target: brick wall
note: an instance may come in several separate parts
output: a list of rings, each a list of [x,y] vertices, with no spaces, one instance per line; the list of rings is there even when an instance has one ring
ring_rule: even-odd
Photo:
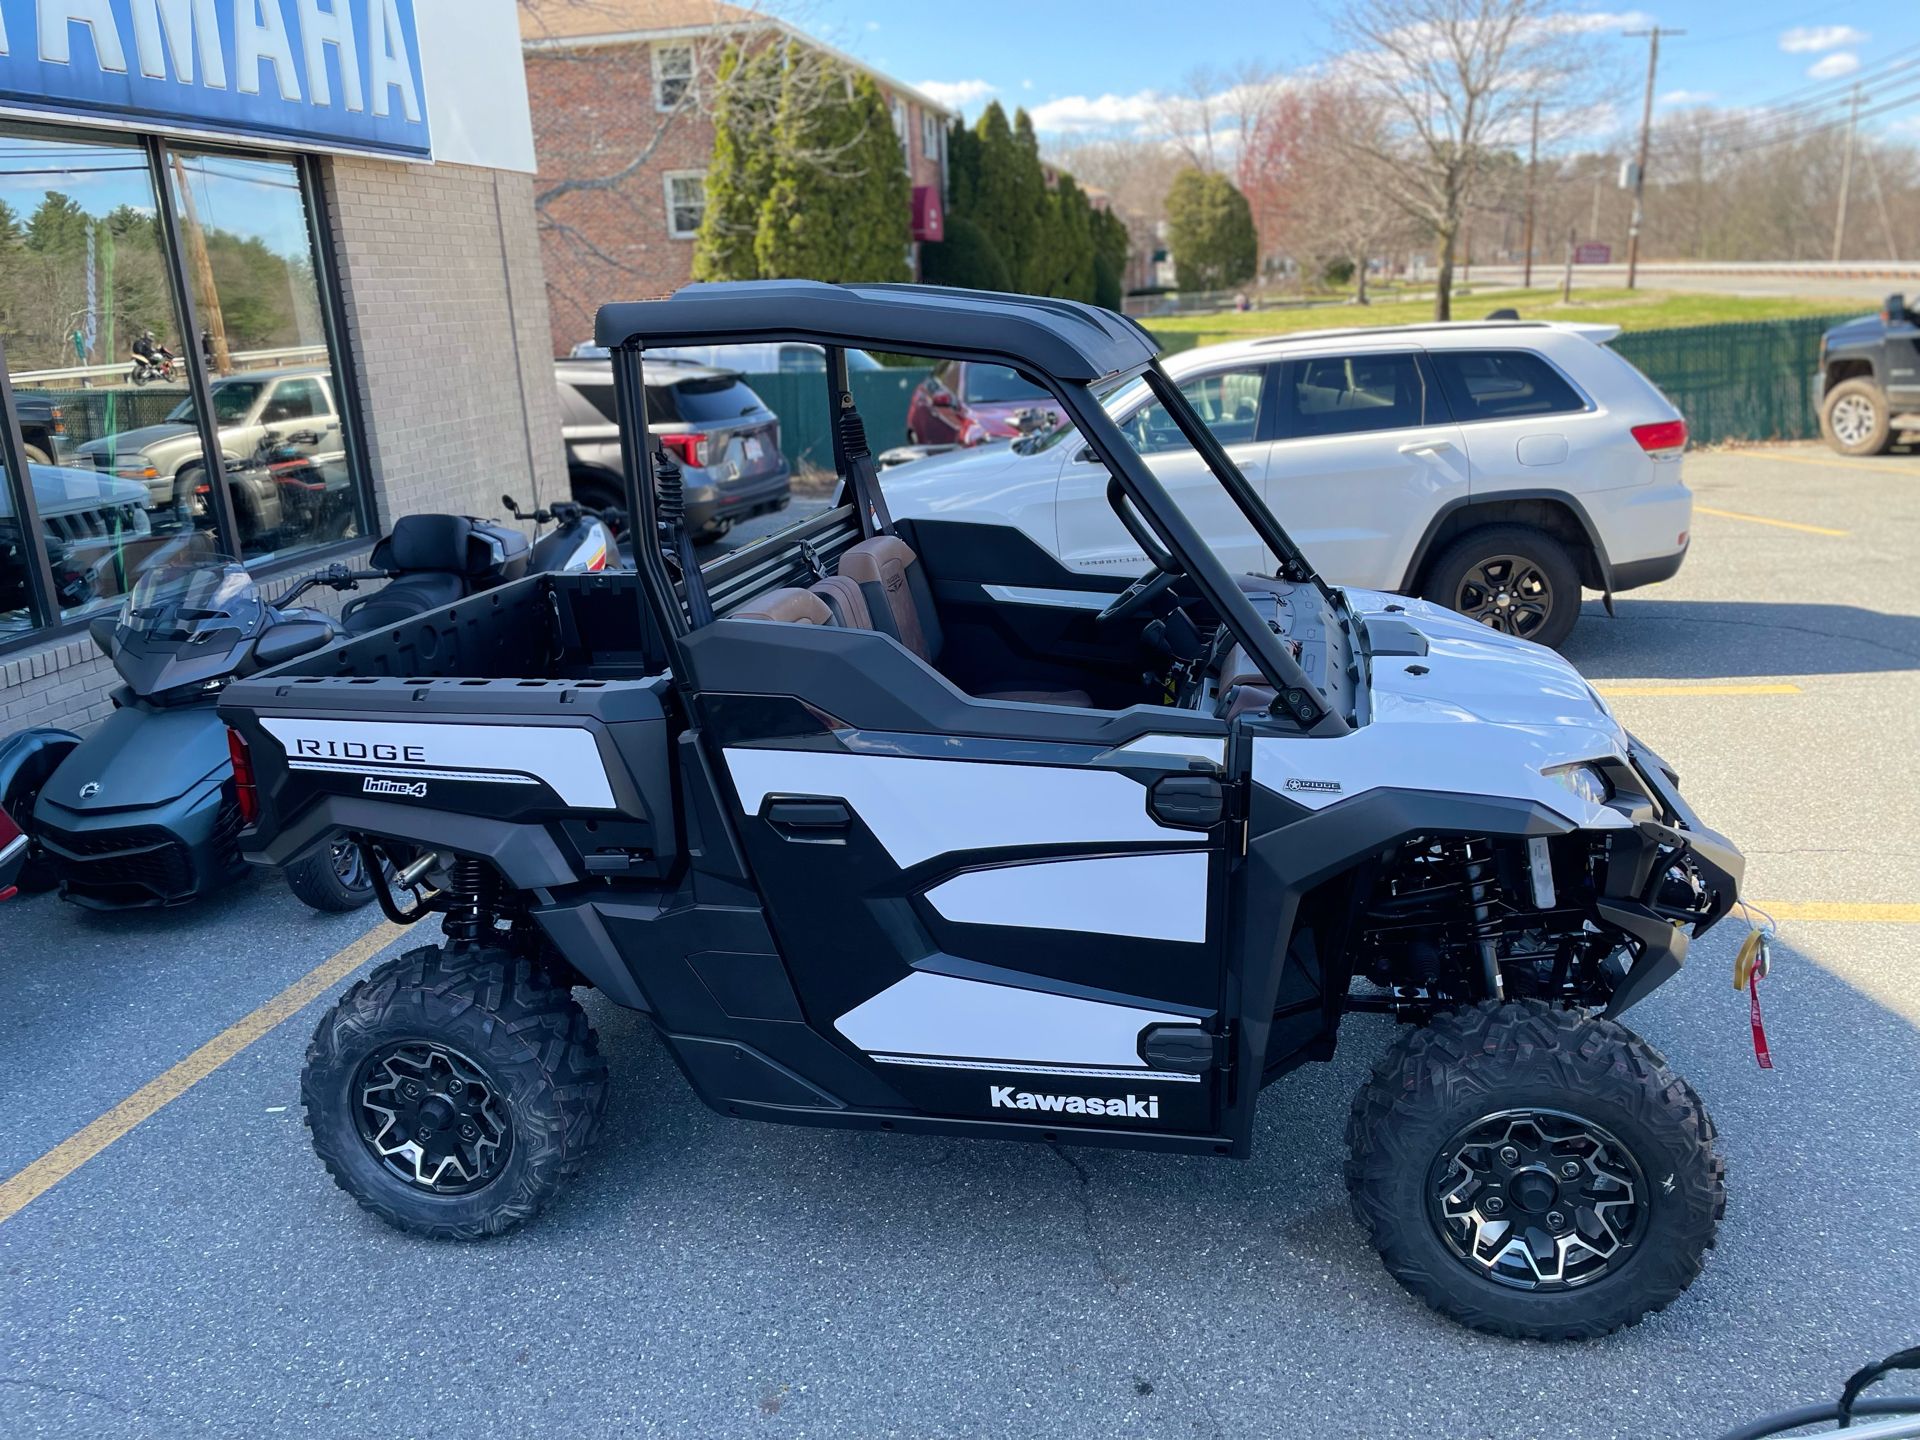
[[[530,176],[455,166],[415,166],[335,157],[322,165],[347,326],[359,389],[357,411],[367,434],[376,517],[383,529],[399,514],[434,510],[497,516],[503,490],[527,504],[566,497],[567,489]],[[118,676],[82,632],[27,651],[0,656],[0,735],[43,723],[82,731],[105,717]],[[335,610],[343,597],[319,590],[305,601]]]
[[[666,294],[690,281],[694,241],[670,234],[665,180],[673,172],[705,172],[710,160],[715,130],[698,105],[667,115],[656,109],[650,47],[646,42],[559,50],[534,48],[525,55],[539,173],[534,184],[538,195],[570,181],[610,182],[553,196],[541,210],[541,242],[548,287],[552,354],[563,355],[591,335],[599,305]],[[938,135],[932,154],[924,147],[921,104],[904,94],[913,185],[941,185]],[[714,45],[694,45],[701,84],[709,84]],[[896,92],[880,82],[890,109]]]

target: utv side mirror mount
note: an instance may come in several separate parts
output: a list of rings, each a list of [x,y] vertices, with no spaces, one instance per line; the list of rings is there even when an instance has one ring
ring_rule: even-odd
[[[1903,293],[1895,293],[1887,296],[1882,308],[1881,317],[1884,324],[1903,324],[1907,319],[1906,301]]]
[[[255,642],[251,658],[251,670],[256,672],[272,668],[323,648],[333,640],[335,633],[330,625],[318,620],[296,620],[281,623],[270,628]]]
[[[96,617],[89,622],[88,629],[90,637],[103,655],[109,658],[114,654],[116,633],[118,626],[117,617],[110,615]]]

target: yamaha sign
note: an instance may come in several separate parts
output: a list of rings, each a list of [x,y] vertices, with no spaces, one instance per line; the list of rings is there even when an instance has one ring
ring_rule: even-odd
[[[220,136],[274,139],[297,145],[429,158],[431,150],[414,0],[0,0],[0,109],[92,120],[120,120],[153,128]]]

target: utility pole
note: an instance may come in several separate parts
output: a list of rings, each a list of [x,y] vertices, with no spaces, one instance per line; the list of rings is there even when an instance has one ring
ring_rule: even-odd
[[[1535,230],[1535,181],[1539,133],[1540,101],[1535,99],[1531,108],[1531,132],[1526,187],[1526,204],[1524,226],[1523,290],[1531,287]]]
[[[1880,224],[1890,260],[1898,262],[1899,252],[1890,220],[1881,183],[1878,164],[1872,149],[1868,148],[1864,156],[1874,196]]]
[[[201,320],[212,336],[212,367],[216,375],[229,375],[233,369],[224,317],[215,283],[205,233],[201,225],[192,189],[180,155],[176,152],[170,156],[180,200],[183,237],[194,269],[198,302],[201,308]],[[199,337],[183,336],[183,344],[200,345]]]
[[[1603,168],[1596,164],[1594,180],[1594,188],[1590,215],[1589,238],[1597,238],[1600,229],[1603,180]]]
[[[1644,212],[1643,202],[1646,172],[1649,156],[1651,118],[1660,39],[1664,36],[1683,36],[1686,31],[1655,26],[1651,30],[1626,32],[1627,38],[1647,37],[1650,41],[1648,70],[1638,148],[1638,158],[1633,180],[1633,205],[1628,238],[1627,289],[1636,288],[1640,236]]]
[[[1857,120],[1861,99],[1861,86],[1856,83],[1852,90],[1850,110],[1844,145],[1842,169],[1831,258],[1837,264],[1841,259],[1850,198]]]

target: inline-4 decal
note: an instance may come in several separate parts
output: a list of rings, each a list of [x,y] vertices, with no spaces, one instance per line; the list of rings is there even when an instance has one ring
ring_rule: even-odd
[[[482,725],[329,720],[300,717],[261,717],[261,726],[283,746],[290,769],[403,778],[409,781],[435,779],[501,784],[544,783],[570,808],[613,809],[617,805],[594,735],[586,729],[568,726]]]

